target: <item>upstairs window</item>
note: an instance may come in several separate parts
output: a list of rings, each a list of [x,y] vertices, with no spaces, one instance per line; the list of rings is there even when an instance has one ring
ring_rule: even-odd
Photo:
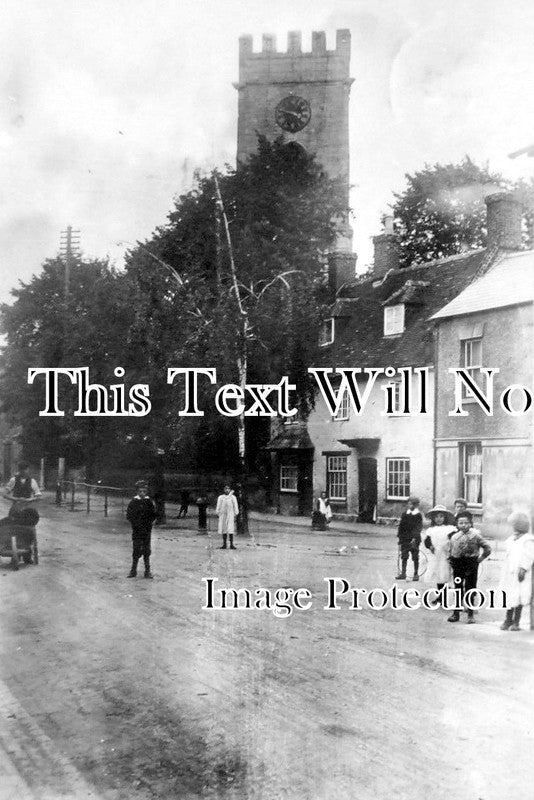
[[[401,334],[404,330],[405,310],[404,304],[396,304],[398,305],[386,306],[384,309],[384,336],[388,336]]]
[[[461,341],[461,345],[460,366],[468,372],[473,382],[479,384],[480,370],[482,363],[482,338],[473,338],[471,339],[465,339]],[[462,383],[462,395],[464,399],[473,396],[469,389]]]
[[[335,322],[334,318],[330,318],[323,321],[321,325],[319,339],[319,344],[321,347],[329,345],[334,342],[335,328]]]
[[[333,418],[334,420],[339,421],[345,421],[349,419],[350,415],[350,405],[349,396],[346,390],[342,397],[342,401],[339,409],[337,413]]]

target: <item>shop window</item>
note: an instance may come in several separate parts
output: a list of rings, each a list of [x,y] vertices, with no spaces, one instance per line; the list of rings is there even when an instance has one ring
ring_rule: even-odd
[[[482,446],[480,442],[469,442],[460,444],[460,495],[466,499],[469,505],[482,505],[482,479],[483,475],[482,450]]]

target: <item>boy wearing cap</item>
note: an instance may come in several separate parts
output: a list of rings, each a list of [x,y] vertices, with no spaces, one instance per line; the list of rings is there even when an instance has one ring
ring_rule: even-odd
[[[132,526],[132,540],[133,544],[132,565],[128,578],[133,578],[137,576],[137,567],[139,559],[143,557],[145,570],[144,577],[148,579],[154,578],[150,570],[151,538],[152,525],[157,515],[154,503],[148,496],[148,488],[146,482],[140,480],[136,485],[137,492],[127,507],[126,516]]]
[[[487,541],[483,538],[479,531],[472,528],[472,514],[468,511],[460,511],[456,516],[457,532],[452,535],[450,541],[450,561],[456,588],[460,588],[460,595],[462,604],[465,593],[477,587],[478,565],[491,554],[491,548]],[[457,622],[460,618],[460,610],[456,609],[448,619],[449,622]],[[468,607],[467,614],[468,625],[474,623],[474,611]]]
[[[414,582],[419,580],[418,570],[419,566],[419,549],[421,542],[421,533],[423,526],[423,518],[419,508],[419,498],[412,496],[407,500],[407,509],[401,516],[398,528],[397,536],[400,550],[401,566],[401,570],[395,579],[400,580],[406,579],[406,571],[409,554],[412,557],[414,570],[413,578]]]

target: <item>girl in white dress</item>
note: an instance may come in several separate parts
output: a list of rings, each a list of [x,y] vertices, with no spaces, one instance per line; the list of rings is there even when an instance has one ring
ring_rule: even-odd
[[[509,519],[514,533],[505,542],[505,555],[499,588],[506,592],[506,618],[501,626],[502,630],[519,631],[522,607],[530,603],[532,588],[532,566],[534,562],[534,536],[529,532],[530,524],[527,515],[516,511]]]
[[[427,513],[432,523],[424,535],[424,545],[432,554],[429,560],[429,567],[425,576],[425,582],[436,582],[437,591],[441,592],[450,580],[449,547],[450,536],[456,531],[456,525],[452,523],[453,515],[442,505],[438,504]],[[434,602],[434,605],[442,604],[442,600],[439,596]]]
[[[229,538],[229,545],[230,549],[236,549],[233,542],[233,538],[235,531],[235,520],[239,513],[239,509],[236,496],[229,485],[225,485],[223,492],[218,498],[217,502],[216,511],[218,518],[218,532],[222,535],[223,541],[221,549],[227,549],[227,538]]]

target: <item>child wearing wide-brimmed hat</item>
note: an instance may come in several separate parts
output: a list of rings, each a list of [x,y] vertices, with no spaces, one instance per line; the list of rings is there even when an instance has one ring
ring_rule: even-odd
[[[508,521],[512,528],[513,533],[505,542],[506,551],[499,588],[503,590],[506,596],[506,616],[500,630],[520,631],[520,620],[523,606],[528,605],[531,599],[532,585],[532,566],[534,562],[534,537],[530,532],[530,522],[528,516],[521,512],[516,512],[510,516]]]
[[[444,505],[437,504],[426,513],[431,521],[431,525],[426,531],[424,542],[425,547],[432,553],[432,559],[425,577],[426,582],[436,581],[438,596],[434,602],[435,606],[442,603],[441,595],[450,578],[450,565],[449,560],[450,538],[456,531],[456,527],[452,513],[448,511]]]

